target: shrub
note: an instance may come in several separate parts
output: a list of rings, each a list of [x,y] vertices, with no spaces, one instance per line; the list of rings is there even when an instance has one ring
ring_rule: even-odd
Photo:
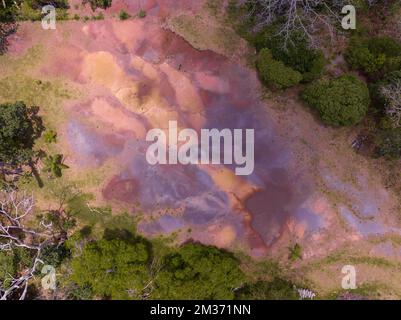
[[[92,16],[92,19],[95,20],[104,20],[104,14],[101,12],[97,15]]]
[[[377,156],[383,156],[390,159],[397,159],[401,158],[401,128],[391,128],[393,129],[384,130],[380,132],[376,137],[376,152]]]
[[[138,14],[138,17],[141,18],[145,18],[147,15],[146,11],[142,9],[141,9]]]
[[[187,243],[176,251],[165,258],[163,263],[164,267],[159,273],[156,279],[156,289],[152,294],[152,298],[157,299],[234,299],[234,289],[240,286],[244,278],[242,271],[240,270],[238,261],[229,253],[214,247],[206,246],[194,243]]]
[[[25,2],[28,2],[30,6],[34,9],[39,9],[41,10],[43,6],[50,5],[52,5],[57,8],[64,9],[68,9],[69,7],[68,1],[66,0],[32,0],[28,1]]]
[[[389,37],[376,37],[366,39],[356,38],[351,41],[347,49],[345,56],[346,59],[351,68],[360,70],[369,75],[374,76],[378,74],[394,71],[401,68],[401,43]]]
[[[149,278],[147,267],[149,260],[149,254],[145,244],[141,242],[135,243],[129,243],[119,240],[107,240],[103,239],[86,245],[81,256],[74,258],[72,262],[72,267],[73,271],[71,278],[80,288],[89,288],[95,295],[115,299],[126,299],[139,298]]]
[[[89,2],[92,9],[94,11],[98,8],[106,9],[111,6],[112,2],[112,0],[84,0],[84,3]]]
[[[0,105],[0,162],[16,165],[29,163],[34,155],[33,148],[35,140],[39,137],[43,129],[41,118],[37,116],[38,109],[34,107],[27,107],[22,101],[10,104],[4,104]]]
[[[267,85],[271,85],[276,87],[280,89],[288,88],[296,85],[302,80],[302,76],[299,72],[294,70],[289,67],[285,66],[283,62],[274,59],[270,50],[265,48],[260,51],[256,62],[259,75],[260,79]]]
[[[130,16],[126,11],[122,10],[121,10],[119,14],[119,19],[122,20],[128,20],[126,19],[130,18]]]
[[[302,75],[302,81],[307,82],[311,81],[321,76],[324,67],[326,62],[322,51],[311,48],[309,45],[308,39],[303,35],[295,32],[285,44],[283,37],[277,35],[277,32],[275,28],[270,27],[264,29],[253,37],[252,42],[258,50],[262,50],[264,47],[270,49],[274,59],[281,61],[287,66],[301,73]]]
[[[368,109],[370,101],[369,90],[364,82],[351,75],[343,75],[341,77],[327,81],[319,81],[312,84],[307,87],[301,95],[305,102],[317,111],[324,123],[335,126],[344,126],[353,125],[361,121]]]
[[[294,284],[286,280],[279,278],[275,278],[271,281],[258,281],[254,283],[247,284],[236,292],[236,299],[239,300],[295,300],[299,298],[297,292],[294,287]]]
[[[57,133],[55,131],[51,130],[47,130],[44,134],[44,139],[46,141],[44,142],[48,144],[57,142]]]

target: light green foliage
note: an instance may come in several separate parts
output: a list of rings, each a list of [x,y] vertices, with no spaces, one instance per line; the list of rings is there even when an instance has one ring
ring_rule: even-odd
[[[152,295],[152,299],[234,299],[234,289],[242,285],[244,276],[238,265],[238,261],[229,253],[216,248],[192,243],[188,243],[180,248],[174,253],[167,256],[164,260],[163,267],[156,279],[156,288]]]
[[[293,33],[290,39],[285,42],[282,36],[277,35],[278,32],[275,26],[272,26],[264,29],[253,36],[251,41],[259,51],[265,48],[269,48],[275,61],[276,60],[282,61],[285,65],[302,74],[302,82],[308,82],[320,77],[326,62],[322,51],[310,47],[309,42],[305,35],[298,33]]]
[[[49,144],[58,142],[57,141],[57,133],[55,131],[51,130],[48,130],[44,133],[44,137],[45,143]]]
[[[75,258],[72,262],[72,280],[80,286],[84,287],[89,285],[95,295],[115,299],[136,299],[140,298],[142,291],[148,280],[147,264],[149,259],[149,255],[145,244],[141,242],[133,243],[128,243],[117,239],[111,240],[107,240],[103,239],[86,245],[81,256]]]
[[[63,155],[59,154],[57,154],[53,156],[47,156],[44,160],[44,166],[43,170],[52,174],[53,176],[58,178],[62,176],[62,170],[70,168],[68,166],[63,163]]]
[[[8,281],[10,280],[10,276],[8,275],[15,275],[15,270],[13,262],[13,255],[11,251],[1,251],[0,254],[0,284],[3,283],[3,287],[7,287],[8,285]]]
[[[256,63],[259,76],[263,82],[267,85],[271,85],[280,89],[288,88],[296,85],[302,80],[302,76],[299,72],[294,70],[289,67],[285,66],[283,62],[274,59],[269,49],[264,48],[260,51],[258,56],[257,63]]]
[[[346,126],[353,125],[361,121],[367,112],[370,101],[368,88],[364,82],[351,75],[345,75],[338,78],[330,80],[320,81],[313,83],[306,88],[302,94],[303,99],[314,109],[317,111],[323,121],[327,124],[335,126]]]
[[[83,0],[83,3],[85,3],[89,2],[90,5],[93,11],[94,11],[98,8],[106,9],[111,6],[112,2],[112,0]]]
[[[29,250],[25,248],[21,247],[14,247],[9,251],[0,251],[0,285],[3,281],[3,287],[7,287],[8,282],[12,279],[9,276],[16,277],[20,271],[26,269],[27,267],[31,267],[31,256]]]
[[[302,250],[301,246],[297,243],[293,246],[288,248],[289,252],[288,258],[290,259],[288,260],[294,261],[298,259],[302,259]]]

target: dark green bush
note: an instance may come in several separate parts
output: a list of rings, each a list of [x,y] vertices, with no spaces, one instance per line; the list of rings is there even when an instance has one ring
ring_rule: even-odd
[[[401,158],[401,128],[392,128],[394,129],[389,129],[381,131],[376,137],[376,152],[377,156],[383,156],[390,159],[397,159]]]
[[[401,69],[401,43],[389,37],[375,37],[373,38],[354,38],[349,45],[345,57],[351,68],[363,71],[365,73],[371,76],[383,74],[389,72]]]
[[[367,112],[370,101],[368,88],[364,82],[351,75],[345,75],[335,79],[315,82],[307,87],[302,94],[302,97],[306,102],[310,106],[317,111],[323,121],[327,124],[335,126],[346,126],[353,125],[361,121]]]
[[[294,33],[289,40],[285,44],[283,37],[277,35],[276,28],[270,27],[259,32],[252,38],[252,42],[258,50],[265,48],[270,49],[274,59],[281,61],[287,66],[301,73],[303,82],[308,82],[320,77],[326,62],[322,51],[310,48],[308,39],[303,35]]]
[[[93,11],[97,9],[98,8],[106,9],[111,6],[112,2],[112,0],[85,0],[82,2],[86,3],[89,2],[91,7]]]
[[[34,154],[33,148],[35,141],[40,135],[43,130],[43,127],[41,119],[38,115],[38,107],[28,107],[22,102],[14,102],[16,103],[0,104],[0,162],[7,163],[13,165],[29,164]]]
[[[275,278],[271,281],[259,281],[252,283],[247,284],[236,292],[236,299],[239,300],[295,300],[299,298],[297,292],[292,283],[286,280],[278,278]]]
[[[202,300],[209,299],[226,300],[235,298],[234,289],[241,286],[244,279],[244,275],[240,268],[238,262],[231,253],[219,249],[214,247],[193,243],[187,243],[173,253],[166,256],[163,263],[163,267],[158,274],[155,283],[156,290],[152,293],[152,299],[178,299],[176,300],[189,299]]]
[[[260,51],[256,63],[259,76],[263,83],[276,87],[280,89],[288,88],[296,85],[302,80],[302,76],[300,72],[294,70],[287,66],[282,62],[274,59],[270,50],[265,48]]]
[[[57,8],[64,9],[68,9],[69,7],[68,1],[66,0],[29,0],[28,3],[33,9],[39,9],[41,10],[43,6],[50,5],[52,5]]]

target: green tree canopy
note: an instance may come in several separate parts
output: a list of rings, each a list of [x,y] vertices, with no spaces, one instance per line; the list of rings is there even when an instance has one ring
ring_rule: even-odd
[[[169,255],[164,259],[163,268],[158,274],[156,278],[156,288],[151,297],[155,299],[234,299],[234,289],[240,286],[244,280],[244,276],[239,267],[238,261],[229,253],[218,249],[214,247],[206,246],[194,243],[188,243],[179,248],[175,253]]]
[[[346,126],[353,125],[361,121],[367,112],[370,101],[369,91],[365,83],[354,76],[350,75],[344,75],[338,78],[330,80],[320,81],[313,83],[306,88],[302,94],[302,96],[306,103],[316,110],[325,124],[336,126]]]
[[[275,278],[270,281],[258,281],[254,283],[249,283],[247,284],[236,292],[236,299],[239,300],[294,300],[299,299],[299,297],[293,283],[283,279],[279,278]]]
[[[34,142],[40,135],[43,129],[41,120],[37,113],[38,109],[34,107],[28,107],[22,102],[15,102],[17,103],[1,104],[0,107],[0,162],[15,165],[28,163],[32,159]]]
[[[109,240],[104,239],[87,244],[84,248],[82,255],[73,259],[72,264],[72,268],[73,272],[71,278],[75,283],[82,287],[90,287],[95,295],[107,298],[116,299],[131,299],[140,298],[143,289],[149,280],[147,267],[149,256],[146,246],[143,242],[129,243],[117,239]]]
[[[351,68],[360,70],[370,76],[379,76],[385,73],[401,69],[401,42],[389,37],[375,37],[371,38],[356,38],[352,39],[347,49],[345,56],[346,59]]]
[[[288,88],[296,85],[302,80],[302,76],[300,72],[294,70],[286,66],[283,62],[274,59],[269,49],[263,48],[259,53],[257,61],[257,68],[259,75],[264,84],[273,86],[282,89]]]

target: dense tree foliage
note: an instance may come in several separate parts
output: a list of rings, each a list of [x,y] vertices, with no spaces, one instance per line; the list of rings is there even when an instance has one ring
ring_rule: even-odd
[[[24,1],[28,3],[28,5],[34,9],[40,9],[44,6],[48,5],[52,5],[57,8],[67,9],[69,6],[68,0],[27,0],[29,1]]]
[[[170,299],[234,299],[234,289],[241,286],[244,276],[238,265],[238,261],[229,253],[216,248],[193,243],[188,243],[181,247],[174,253],[167,256],[164,261],[162,269],[156,279],[156,288],[151,298]]]
[[[370,101],[368,88],[364,82],[351,75],[345,75],[335,79],[314,82],[306,88],[302,94],[303,99],[307,102],[307,104],[317,111],[322,120],[327,124],[335,126],[346,126],[355,124],[361,121],[367,112]]]
[[[33,148],[35,140],[39,137],[43,129],[41,120],[37,113],[38,109],[34,107],[28,107],[22,102],[4,104],[0,105],[0,163],[15,164],[26,164],[31,161],[33,154]]]
[[[141,297],[142,291],[149,279],[147,267],[149,256],[146,245],[142,242],[130,243],[117,239],[109,240],[104,239],[87,244],[84,249],[81,255],[72,261],[72,280],[81,287],[89,286],[95,295],[107,298],[118,299],[137,299]]]
[[[392,71],[401,70],[401,43],[398,41],[389,37],[376,37],[372,38],[356,38],[351,40],[345,56],[347,61],[351,68],[360,70],[371,76],[377,77]]]
[[[287,44],[282,36],[278,35],[275,27],[268,27],[259,32],[252,37],[252,41],[257,49],[258,50],[265,48],[270,49],[274,59],[282,61],[285,65],[302,74],[302,81],[308,82],[321,76],[324,67],[326,62],[322,51],[310,47],[308,40],[303,33],[293,33]]]
[[[275,278],[270,281],[258,281],[254,283],[249,283],[247,284],[236,292],[236,299],[241,300],[295,300],[299,299],[299,297],[293,283],[283,279],[279,278]]]
[[[99,8],[105,9],[111,6],[112,2],[112,0],[83,0],[83,3],[88,3],[88,1],[90,5],[92,9],[93,10],[97,10],[95,9]]]
[[[283,62],[274,59],[272,54],[270,50],[264,47],[259,53],[257,61],[257,68],[260,78],[266,85],[270,85],[276,87],[280,89],[288,88],[296,85],[302,80],[302,76],[299,72],[294,70],[286,66]]]

